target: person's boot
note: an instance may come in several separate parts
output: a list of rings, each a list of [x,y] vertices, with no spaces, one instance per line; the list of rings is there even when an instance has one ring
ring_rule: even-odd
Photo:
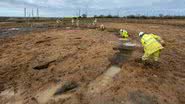
[[[139,63],[143,63],[142,58],[137,58],[136,57],[135,62]]]
[[[153,68],[158,69],[160,68],[160,62],[156,61],[154,61],[153,64]]]
[[[143,65],[147,68],[152,68],[153,66],[152,62],[148,60],[144,60],[146,61],[142,61]]]

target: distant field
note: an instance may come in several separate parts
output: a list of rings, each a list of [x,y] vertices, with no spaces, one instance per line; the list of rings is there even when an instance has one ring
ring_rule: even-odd
[[[98,23],[100,23],[100,24],[109,22],[114,23],[130,23],[147,24],[159,24],[166,25],[181,26],[185,26],[185,19],[133,19],[117,18],[98,18]],[[34,19],[30,20],[26,19],[27,20],[21,19],[17,19],[5,20],[3,21],[0,17],[0,28],[4,28],[21,27],[35,26],[40,25],[38,26],[46,25],[55,26],[56,24],[57,18],[53,19]],[[93,23],[94,18],[80,18],[80,25],[89,25]],[[61,23],[57,25],[66,26],[70,26],[71,24],[71,18],[67,18],[63,19],[58,19],[61,20]]]

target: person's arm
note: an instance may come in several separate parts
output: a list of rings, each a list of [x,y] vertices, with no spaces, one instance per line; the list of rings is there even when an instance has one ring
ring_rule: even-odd
[[[158,36],[154,34],[151,35],[157,40],[160,41],[162,40],[161,37]]]
[[[163,45],[165,45],[165,42],[164,41],[161,37],[154,34],[152,34],[153,37]]]
[[[143,39],[141,39],[142,46],[144,47],[145,43]]]
[[[120,34],[121,38],[125,37],[123,36],[123,32],[120,32]]]
[[[141,43],[143,48],[143,52],[145,52],[145,46],[144,48],[145,44],[145,42],[142,38],[141,40]]]
[[[129,36],[129,34],[127,32],[126,38],[130,37]]]

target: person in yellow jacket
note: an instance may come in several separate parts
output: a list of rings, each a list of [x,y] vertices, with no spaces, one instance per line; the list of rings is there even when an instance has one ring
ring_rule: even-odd
[[[161,51],[164,47],[161,45],[164,44],[164,41],[158,36],[154,34],[145,34],[144,32],[140,32],[139,35],[139,36],[141,40],[142,45],[144,48],[144,55],[142,57],[142,61],[146,61],[150,59],[153,61],[158,62],[159,60],[160,55]]]
[[[120,34],[123,40],[127,41],[129,36],[127,31],[122,29],[120,29]]]

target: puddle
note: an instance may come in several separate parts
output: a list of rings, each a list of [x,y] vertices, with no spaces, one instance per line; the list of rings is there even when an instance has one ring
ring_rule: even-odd
[[[19,28],[11,28],[6,30],[13,31],[17,31],[21,29]]]
[[[15,35],[19,33],[20,32],[30,32],[34,30],[44,30],[49,28],[51,27],[43,26],[41,27],[23,27],[9,28],[0,28],[0,37],[5,37]]]
[[[4,37],[8,36],[15,35],[20,32],[28,32],[33,30],[35,28],[27,27],[22,27],[18,28],[12,28],[0,29],[0,37]]]

